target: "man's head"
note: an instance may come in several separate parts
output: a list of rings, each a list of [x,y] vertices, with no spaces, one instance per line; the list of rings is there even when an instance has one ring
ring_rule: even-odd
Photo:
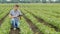
[[[19,6],[20,5],[15,5],[14,8],[14,10],[18,10]]]

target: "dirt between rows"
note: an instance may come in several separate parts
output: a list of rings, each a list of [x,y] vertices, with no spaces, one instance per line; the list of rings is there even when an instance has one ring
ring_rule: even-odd
[[[42,32],[40,32],[38,28],[34,25],[32,21],[25,16],[23,12],[22,11],[23,15],[23,16],[26,21],[27,22],[34,33],[35,34],[42,34]]]
[[[41,23],[42,23],[47,26],[55,29],[55,31],[59,32],[60,30],[55,26],[45,21],[43,21],[45,20],[40,17],[35,16],[33,13],[28,11],[24,9],[26,11],[31,14]]]
[[[19,29],[13,30],[15,29],[10,29],[10,30],[9,34],[20,34],[20,30]]]

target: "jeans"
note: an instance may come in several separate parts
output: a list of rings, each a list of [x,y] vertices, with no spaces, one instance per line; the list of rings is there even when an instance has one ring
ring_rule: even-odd
[[[19,21],[15,19],[12,19],[11,21],[12,27],[17,28],[18,28],[19,24]]]

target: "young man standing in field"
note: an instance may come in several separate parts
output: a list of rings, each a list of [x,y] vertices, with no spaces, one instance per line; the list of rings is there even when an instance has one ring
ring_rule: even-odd
[[[12,26],[14,29],[15,31],[16,28],[19,29],[18,27],[19,25],[19,17],[21,20],[21,16],[22,14],[20,10],[19,12],[19,5],[15,5],[14,7],[10,12],[9,17],[11,18],[11,22]]]

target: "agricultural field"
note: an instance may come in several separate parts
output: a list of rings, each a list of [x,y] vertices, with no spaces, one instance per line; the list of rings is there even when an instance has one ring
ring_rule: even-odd
[[[13,8],[14,4],[0,4],[0,34],[60,34],[60,5],[58,4],[41,4],[37,3],[39,4],[17,4],[20,6],[19,9],[22,13],[23,15],[20,21],[20,27],[19,25],[20,30],[15,30],[15,31],[11,29],[11,22],[10,24],[11,19],[9,17],[9,13],[12,8]]]

